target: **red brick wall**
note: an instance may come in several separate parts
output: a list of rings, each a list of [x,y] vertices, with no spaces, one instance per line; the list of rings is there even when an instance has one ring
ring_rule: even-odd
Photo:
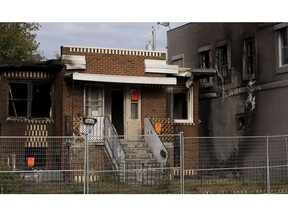
[[[61,55],[74,55],[85,56],[86,64],[86,70],[75,70],[76,71],[81,73],[104,74],[113,75],[132,76],[163,77],[166,75],[162,74],[145,73],[145,59],[165,60],[165,53],[159,52],[128,50],[115,50],[111,49],[89,48],[65,47],[61,47]],[[157,86],[141,86],[142,98],[142,117],[148,116],[165,117],[166,113],[166,109],[165,88]],[[63,128],[67,127],[64,121],[68,122],[67,117],[72,125],[73,119],[79,113],[83,116],[83,83],[74,83],[75,87],[74,88],[71,80],[71,83],[64,83],[63,96]],[[70,73],[74,71],[73,69],[65,72]],[[62,129],[64,134],[65,129]]]
[[[86,60],[86,70],[76,70],[79,72],[97,74],[125,75],[128,76],[147,76],[151,77],[156,76],[160,77],[165,75],[146,73],[144,71],[145,67],[144,60],[147,59],[165,60],[165,53],[160,52],[142,51],[115,50],[107,49],[102,50],[94,48],[80,49],[74,49],[67,47],[61,47],[61,55],[76,55],[85,56]],[[153,53],[158,53],[154,55],[153,57]]]
[[[187,124],[175,123],[174,126],[175,133],[178,133],[183,132],[184,138],[185,136],[184,143],[184,169],[189,169],[196,168],[199,162],[199,144],[198,139],[196,139],[199,135],[198,136],[199,124],[199,109],[198,98],[199,98],[198,94],[199,88],[198,89],[199,83],[200,82],[196,82],[194,83],[193,96],[193,114],[194,120],[193,124]]]
[[[142,94],[142,102],[141,100],[142,106],[142,117],[150,117],[165,118],[166,116],[166,90],[164,86],[145,86],[141,88]]]

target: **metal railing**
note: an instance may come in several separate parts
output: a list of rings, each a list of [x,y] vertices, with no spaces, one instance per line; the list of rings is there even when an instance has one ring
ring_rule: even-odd
[[[115,128],[111,122],[109,118],[110,117],[105,116],[104,121],[105,130],[104,128],[105,142],[105,146],[114,164],[116,169],[119,170],[119,163],[123,163],[125,160],[125,152],[121,143],[119,139],[119,137]]]

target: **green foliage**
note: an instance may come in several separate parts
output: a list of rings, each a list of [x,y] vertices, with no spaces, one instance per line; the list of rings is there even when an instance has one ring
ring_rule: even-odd
[[[44,60],[44,56],[41,55],[37,50],[39,47],[39,43],[36,42],[36,35],[35,31],[39,30],[41,26],[37,23],[26,23],[8,22],[6,23],[0,23],[0,60],[5,61],[23,61],[21,60],[30,61],[37,61]]]
[[[14,174],[5,162],[5,158],[4,160],[2,156],[2,158],[0,158],[0,193],[5,193],[3,194],[12,193],[18,193],[20,184],[20,179],[15,176]]]

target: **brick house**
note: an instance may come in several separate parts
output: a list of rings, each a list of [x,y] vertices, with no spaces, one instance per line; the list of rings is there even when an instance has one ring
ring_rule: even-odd
[[[62,62],[66,64],[65,81],[65,85],[63,93],[63,128],[70,125],[66,131],[65,135],[73,134],[72,123],[76,116],[93,116],[98,119],[97,125],[103,124],[103,119],[99,118],[101,116],[108,116],[115,128],[122,141],[122,142],[140,140],[144,138],[140,136],[145,134],[144,118],[148,116],[153,126],[157,123],[161,123],[162,129],[159,134],[172,134],[184,132],[184,136],[189,136],[194,137],[198,136],[198,84],[199,72],[192,70],[193,78],[193,85],[186,87],[187,80],[191,79],[191,72],[186,73],[191,69],[166,64],[166,55],[164,52],[152,51],[100,48],[90,47],[75,47],[61,46],[61,56]],[[187,139],[185,149],[185,156],[187,160],[184,168],[191,169],[197,165],[198,157],[198,143]],[[170,158],[170,164],[175,165],[179,165],[179,141],[172,144],[172,140],[162,140],[168,147]],[[99,135],[99,129],[95,133]],[[100,133],[104,133],[101,129]]]
[[[179,166],[179,137],[167,136],[159,138],[158,134],[173,135],[183,131],[185,136],[198,137],[198,81],[205,73],[173,65],[166,64],[166,56],[164,52],[153,51],[67,46],[61,46],[61,59],[38,63],[34,62],[0,62],[1,90],[0,98],[1,102],[0,113],[1,127],[0,132],[2,136],[23,136],[25,141],[17,142],[19,151],[16,156],[25,159],[35,156],[35,165],[40,169],[82,169],[84,135],[87,131],[87,126],[83,122],[84,117],[96,118],[97,123],[89,133],[88,140],[89,144],[90,166],[95,170],[119,169],[119,164],[114,162],[123,159],[122,144],[126,142],[139,142],[144,141],[143,135],[155,135],[152,141],[144,140],[150,143],[153,150],[153,155],[157,162],[167,162],[172,166]],[[191,140],[185,140],[185,169],[192,169],[196,167],[198,162],[198,142]],[[57,141],[49,141],[48,137],[55,136],[76,136],[76,143],[70,143],[61,139]],[[11,146],[4,148],[7,154],[12,154],[15,146],[7,144],[3,141],[1,145]],[[42,136],[42,140],[34,140],[29,137]],[[78,181],[82,174],[75,174],[73,178]],[[155,149],[155,138],[160,146]],[[113,140],[113,136],[117,136],[118,140]]]
[[[42,168],[49,167],[60,168],[61,148],[61,143],[54,143],[52,149],[49,140],[43,137],[57,136],[61,136],[62,118],[62,96],[58,93],[62,91],[62,84],[63,76],[61,72],[64,66],[59,60],[50,60],[45,62],[29,62],[25,61],[19,62],[0,62],[0,81],[1,85],[0,98],[0,125],[1,147],[1,153],[10,155],[15,154],[18,159],[23,158],[22,166],[28,157],[35,157],[35,166]],[[2,137],[20,137],[13,140],[6,140]],[[35,140],[30,136],[42,136],[43,138]],[[55,155],[51,160],[47,160],[46,155]]]

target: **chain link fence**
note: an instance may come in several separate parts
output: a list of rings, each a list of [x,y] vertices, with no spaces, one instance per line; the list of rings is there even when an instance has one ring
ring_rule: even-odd
[[[158,162],[153,159],[153,155],[145,145],[144,137],[140,137],[136,142],[127,142],[134,145],[129,149],[124,145],[128,143],[120,139],[125,157],[112,158],[108,148],[111,136],[101,135],[101,138],[92,139],[84,136],[80,137],[0,137],[0,193],[7,194],[128,194],[190,194],[231,193],[240,194],[263,193],[288,193],[288,136],[242,137],[185,137],[181,134],[169,135],[168,142],[163,144],[167,147],[168,157],[167,162]],[[168,135],[161,135],[162,139]]]

